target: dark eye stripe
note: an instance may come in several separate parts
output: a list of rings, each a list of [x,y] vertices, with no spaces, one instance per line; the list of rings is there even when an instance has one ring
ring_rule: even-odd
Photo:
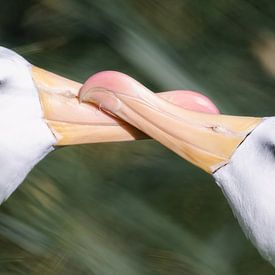
[[[0,86],[2,86],[6,84],[7,80],[5,79],[0,79]]]
[[[270,154],[274,157],[275,157],[275,144],[274,144],[270,142],[267,142],[263,144],[264,147],[268,152]]]

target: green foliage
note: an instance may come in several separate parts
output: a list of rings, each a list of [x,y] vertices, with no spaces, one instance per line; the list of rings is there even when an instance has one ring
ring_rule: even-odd
[[[224,274],[233,275],[272,274],[273,268],[261,259],[254,247],[246,240],[220,191],[211,178],[153,141],[142,141],[133,143],[102,144],[59,149],[42,161],[10,199],[0,207],[0,274],[116,274],[120,275],[151,274],[194,274],[205,275]],[[205,0],[174,0],[170,1],[156,0],[118,0],[76,1],[70,0],[2,1],[0,12],[0,41],[2,45],[15,49],[33,63],[81,82],[95,72],[108,69],[126,72],[156,91],[168,89],[196,89],[210,96],[223,112],[235,114],[268,116],[274,113],[273,97],[275,65],[274,1]]]

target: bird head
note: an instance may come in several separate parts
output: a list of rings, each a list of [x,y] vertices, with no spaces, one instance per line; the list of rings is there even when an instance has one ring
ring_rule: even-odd
[[[274,206],[275,196],[275,157],[274,153],[275,143],[275,118],[267,118],[247,117],[200,113],[181,108],[157,96],[137,81],[128,76],[117,73],[101,72],[91,77],[87,84],[82,87],[80,94],[82,100],[98,104],[105,110],[123,119],[172,150],[180,156],[214,176],[217,183],[221,188],[247,237],[251,239],[262,255],[275,266],[275,210]]]
[[[0,181],[0,203],[10,195],[22,181],[35,164],[50,152],[59,146],[89,143],[120,141],[126,141],[147,138],[145,134],[121,120],[101,111],[95,105],[79,102],[79,91],[82,85],[76,82],[32,65],[21,56],[11,50],[0,47],[0,155],[1,174]],[[217,113],[217,108],[205,97],[194,92],[178,91],[166,92],[158,95],[182,106],[209,112]]]
[[[12,50],[0,46],[0,164],[1,168],[0,187],[0,203],[9,197],[10,195],[23,180],[28,173],[41,159],[58,146],[88,143],[127,140],[146,137],[142,133],[130,126],[125,124],[102,112],[96,107],[90,104],[80,103],[78,99],[78,94],[81,84],[34,66]]]
[[[0,188],[0,202],[8,198],[36,163],[58,146],[87,143],[130,140],[145,138],[143,132],[157,140],[187,160],[213,175],[229,201],[235,214],[247,235],[259,249],[264,257],[275,264],[275,238],[273,233],[275,226],[275,215],[272,207],[275,199],[275,186],[270,179],[275,178],[274,159],[275,122],[273,118],[269,119],[229,116],[217,114],[216,109],[201,97],[192,109],[197,109],[198,104],[212,114],[191,111],[172,104],[166,95],[157,96],[132,78],[117,72],[106,72],[97,74],[90,78],[83,87],[78,83],[34,66],[13,51],[0,47],[0,163],[1,167]],[[109,114],[101,112],[96,106],[89,103],[97,104]],[[260,184],[258,175],[262,175]]]

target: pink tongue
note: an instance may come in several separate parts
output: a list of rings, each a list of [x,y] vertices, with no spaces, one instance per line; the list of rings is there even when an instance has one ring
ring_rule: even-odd
[[[80,94],[84,93],[92,87],[99,87],[104,88],[109,90],[120,91],[127,91],[133,89],[147,89],[147,88],[129,76],[125,74],[119,72],[113,71],[104,71],[95,74],[88,79],[84,84],[81,89]],[[176,91],[171,91],[159,93],[159,96],[174,104],[186,109],[199,112],[203,112],[207,113],[218,114],[219,110],[209,98],[197,92],[184,90],[174,90]]]

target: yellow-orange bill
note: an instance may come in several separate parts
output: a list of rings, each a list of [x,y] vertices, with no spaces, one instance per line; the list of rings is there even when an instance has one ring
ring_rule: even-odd
[[[116,141],[127,141],[148,138],[145,134],[136,128],[123,121],[108,114],[93,104],[80,103],[78,96],[80,88],[84,89],[89,89],[89,81],[83,86],[79,83],[65,78],[37,67],[33,66],[32,70],[33,80],[39,91],[40,99],[44,114],[45,119],[51,129],[57,138],[57,145],[65,145],[89,143],[107,142]],[[212,112],[218,112],[215,106],[206,98],[196,93],[190,92],[175,91],[171,92],[161,93],[158,95],[184,107],[196,108],[201,111]]]
[[[255,127],[261,122],[262,118],[229,116],[216,114],[211,114],[201,113],[183,109],[173,104],[162,98],[157,96],[139,83],[127,76],[122,77],[121,73],[111,74],[105,72],[94,78],[95,80],[90,82],[90,89],[80,93],[80,96],[83,101],[92,102],[98,105],[105,110],[117,116],[131,124],[153,138],[157,140],[178,154],[185,159],[198,166],[207,172],[212,173],[222,166],[226,164],[238,146]],[[129,80],[131,83],[130,90],[128,84]]]

